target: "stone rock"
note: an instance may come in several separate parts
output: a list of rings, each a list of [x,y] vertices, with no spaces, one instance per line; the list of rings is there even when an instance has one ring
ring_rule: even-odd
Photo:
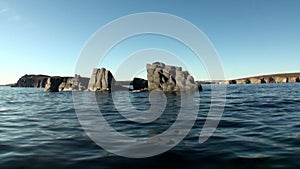
[[[59,91],[59,87],[62,82],[62,78],[58,76],[52,76],[54,77],[50,77],[47,79],[47,83],[44,90],[46,92],[57,92]]]
[[[237,84],[237,81],[235,80],[231,80],[230,79],[229,84]]]
[[[72,87],[74,79],[73,77],[59,77],[61,78],[61,82],[58,89],[60,91],[72,91]]]
[[[107,70],[104,68],[99,69],[95,68],[96,69],[93,69],[92,75],[89,81],[88,86],[88,90],[91,91],[111,91],[111,90],[114,86],[115,82],[116,82],[112,74],[109,70]]]
[[[269,78],[269,83],[276,83],[276,80],[272,77]]]
[[[262,85],[263,84],[267,83],[265,79],[263,77],[261,80]]]
[[[133,90],[147,90],[148,88],[148,81],[144,79],[140,78],[134,78],[132,82]]]
[[[40,88],[44,88],[46,84],[47,80],[49,76],[45,75],[29,75],[25,74],[27,75],[22,76],[17,82],[16,84],[12,85],[12,87],[27,87]]]
[[[201,89],[202,91],[202,86],[194,81],[194,78],[190,75],[188,71],[182,71],[182,69],[183,68],[174,66],[166,65],[163,63],[159,62],[155,62],[152,64],[146,64],[148,83],[148,90],[152,90],[159,89],[166,92],[181,91],[195,91]]]
[[[202,86],[200,82],[197,82],[198,86],[198,90],[201,91],[203,90]]]
[[[247,84],[251,84],[251,80],[250,79],[246,79],[245,82]]]

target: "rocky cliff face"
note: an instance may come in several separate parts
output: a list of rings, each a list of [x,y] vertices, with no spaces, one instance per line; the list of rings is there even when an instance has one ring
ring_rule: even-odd
[[[146,69],[147,67],[148,88],[150,90],[161,89],[161,90],[166,92],[179,91],[191,91],[202,90],[202,89],[201,85],[196,83],[194,80],[194,78],[190,75],[188,71],[182,71],[182,68],[180,67],[166,65],[160,62],[156,62],[152,64],[147,64]]]
[[[57,92],[59,91],[59,87],[62,82],[62,78],[58,76],[53,76],[55,77],[49,77],[47,80],[47,81],[44,91],[49,92]]]
[[[68,91],[82,91],[87,89],[89,78],[80,77],[79,75],[75,75],[75,77],[63,77],[57,76],[49,77],[47,80],[47,82],[44,91],[49,92]]]
[[[229,84],[250,84],[267,83],[291,83],[300,82],[300,73],[290,73],[288,74],[279,74],[267,75],[251,77],[238,79],[230,80],[225,83]]]
[[[49,76],[45,75],[29,75],[25,74],[27,75],[22,76],[17,82],[16,84],[12,85],[12,87],[29,87],[40,88],[44,88],[46,84],[47,80]]]
[[[116,82],[112,74],[109,70],[107,70],[104,68],[99,69],[95,68],[96,69],[93,69],[92,75],[89,81],[88,86],[88,90],[91,91],[110,91],[115,86],[115,82]]]
[[[90,78],[81,77],[80,75],[76,75],[73,77],[50,76],[42,75],[25,75],[20,78],[16,84],[12,85],[12,87],[35,87],[46,88],[43,90],[47,92],[70,91],[83,91],[88,89],[88,86],[90,91],[100,91],[109,90],[109,92],[112,88],[115,90],[122,90],[127,89],[129,88],[125,88],[120,85],[114,85],[115,83],[114,77],[112,75],[109,70],[103,68],[101,69],[94,69],[91,81]]]

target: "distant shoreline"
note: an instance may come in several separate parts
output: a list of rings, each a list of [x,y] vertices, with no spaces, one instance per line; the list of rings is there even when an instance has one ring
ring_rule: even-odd
[[[242,78],[227,80],[222,83],[226,84],[249,84],[268,83],[296,83],[300,82],[300,73],[281,73],[277,74],[271,74],[255,76]]]

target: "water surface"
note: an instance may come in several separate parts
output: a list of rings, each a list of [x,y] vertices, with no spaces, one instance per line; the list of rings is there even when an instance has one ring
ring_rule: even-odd
[[[171,150],[158,156],[142,159],[133,159],[116,156],[107,152],[94,143],[83,130],[78,121],[74,108],[71,92],[51,93],[46,93],[41,89],[0,87],[0,169],[13,168],[70,168],[125,169],[182,168],[186,169],[215,168],[239,168],[259,168],[263,169],[274,168],[300,168],[300,84],[290,84],[273,84],[229,85],[227,89],[227,98],[225,110],[221,121],[215,133],[209,140],[202,144],[198,144],[198,138],[210,106],[210,85],[204,85],[204,91],[200,93],[200,107],[197,120],[189,135],[177,146]],[[148,137],[159,133],[165,130],[173,123],[180,108],[180,95],[167,95],[168,101],[168,107],[159,119],[147,125],[130,122],[120,115],[111,101],[111,93],[104,93],[96,96],[100,107],[105,114],[106,120],[118,131],[133,137]],[[149,107],[148,93],[131,93],[130,98],[136,109],[145,110]]]

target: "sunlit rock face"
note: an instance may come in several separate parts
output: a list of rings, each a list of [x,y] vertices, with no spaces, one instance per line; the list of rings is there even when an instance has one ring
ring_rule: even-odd
[[[109,91],[113,88],[116,81],[115,80],[111,72],[110,71],[105,69],[106,68],[102,68],[100,69],[97,68],[93,69],[92,75],[89,81],[88,88],[89,91]]]
[[[195,91],[202,90],[202,89],[201,85],[196,83],[194,80],[193,76],[190,75],[188,71],[183,71],[181,67],[166,65],[164,63],[158,62],[154,62],[154,63],[146,65],[148,82],[148,90],[152,90],[159,89],[166,92],[181,91]]]
[[[72,91],[72,89],[74,78],[72,77],[61,77],[61,82],[58,88],[58,91]]]

